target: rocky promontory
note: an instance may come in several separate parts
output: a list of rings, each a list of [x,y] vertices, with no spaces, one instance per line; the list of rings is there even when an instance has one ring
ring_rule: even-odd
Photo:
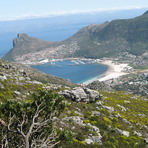
[[[119,20],[114,20],[110,22],[106,22],[103,24],[96,24],[90,25],[81,29],[75,34],[71,37],[63,41],[55,42],[44,41],[33,37],[31,37],[26,34],[20,34],[14,39],[13,43],[13,47],[3,58],[7,60],[11,60],[24,63],[38,62],[42,60],[49,59],[49,60],[55,58],[55,59],[73,57],[97,58],[110,57],[117,57],[119,54],[127,52],[132,55],[139,56],[147,52],[148,43],[147,34],[148,30],[147,26],[148,20],[148,15],[146,12],[145,14],[135,18],[122,20],[118,19]]]

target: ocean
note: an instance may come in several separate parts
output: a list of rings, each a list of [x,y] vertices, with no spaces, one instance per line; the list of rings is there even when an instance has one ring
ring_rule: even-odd
[[[46,18],[27,19],[25,20],[4,21],[0,21],[0,57],[4,56],[13,46],[13,39],[18,36],[16,35],[19,33],[26,33],[30,36],[31,36],[45,40],[52,41],[57,41],[64,40],[71,36],[75,33],[81,28],[91,24],[100,24],[106,21],[110,21],[114,19],[118,19],[131,18],[140,15],[146,11],[146,7],[145,9],[125,10],[108,12],[104,12],[89,14],[78,14],[65,16],[61,16]],[[107,66],[94,63],[88,64],[90,63],[80,64],[72,64],[71,61],[60,61],[56,63],[54,64],[56,65],[48,63],[43,65],[41,65],[31,66],[41,71],[57,76],[64,78],[69,79],[73,82],[78,83],[83,83],[89,80],[90,80],[94,79],[98,77],[106,71],[108,67]]]
[[[93,80],[98,78],[104,73],[107,71],[108,67],[107,65],[103,65],[96,62],[92,62],[85,60],[63,60],[65,61],[60,61],[52,62],[40,65],[32,65],[32,67],[46,73],[50,74],[63,78],[68,79],[75,83],[85,83],[85,82]]]

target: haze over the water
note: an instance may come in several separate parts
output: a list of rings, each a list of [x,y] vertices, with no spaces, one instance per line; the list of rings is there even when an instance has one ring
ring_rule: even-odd
[[[77,0],[73,1],[65,0],[53,0],[55,1],[47,0],[24,0],[26,1],[17,0],[9,1],[11,0],[6,0],[4,1],[0,1],[0,20],[12,20],[29,18],[40,17],[53,16],[57,16],[73,14],[79,14],[88,13],[101,12],[113,10],[133,9],[137,8],[139,9],[144,8],[148,8],[148,1],[146,0],[118,0],[120,1],[114,0],[86,0]]]

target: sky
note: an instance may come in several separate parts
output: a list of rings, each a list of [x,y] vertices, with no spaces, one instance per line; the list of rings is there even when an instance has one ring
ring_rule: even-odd
[[[22,19],[32,17],[42,17],[49,16],[66,15],[78,13],[92,13],[100,11],[107,11],[125,9],[131,9],[138,8],[136,9],[143,8],[148,8],[148,0],[0,0],[0,20],[9,20]]]

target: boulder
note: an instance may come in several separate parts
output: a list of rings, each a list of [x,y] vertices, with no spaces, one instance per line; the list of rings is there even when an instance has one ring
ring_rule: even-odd
[[[80,87],[78,87],[74,88],[71,92],[72,100],[77,102],[80,101],[86,102],[87,96],[87,95],[84,90],[84,89]]]
[[[71,90],[68,90],[60,91],[59,94],[63,95],[63,96],[72,100],[72,101],[81,102],[79,101],[84,102],[95,102],[97,100],[101,99],[101,97],[99,93],[99,92],[93,90],[87,89],[89,88],[76,87]]]
[[[89,96],[91,102],[95,102],[97,100],[101,99],[101,98],[100,94],[96,91],[86,88],[84,89],[85,93]]]

